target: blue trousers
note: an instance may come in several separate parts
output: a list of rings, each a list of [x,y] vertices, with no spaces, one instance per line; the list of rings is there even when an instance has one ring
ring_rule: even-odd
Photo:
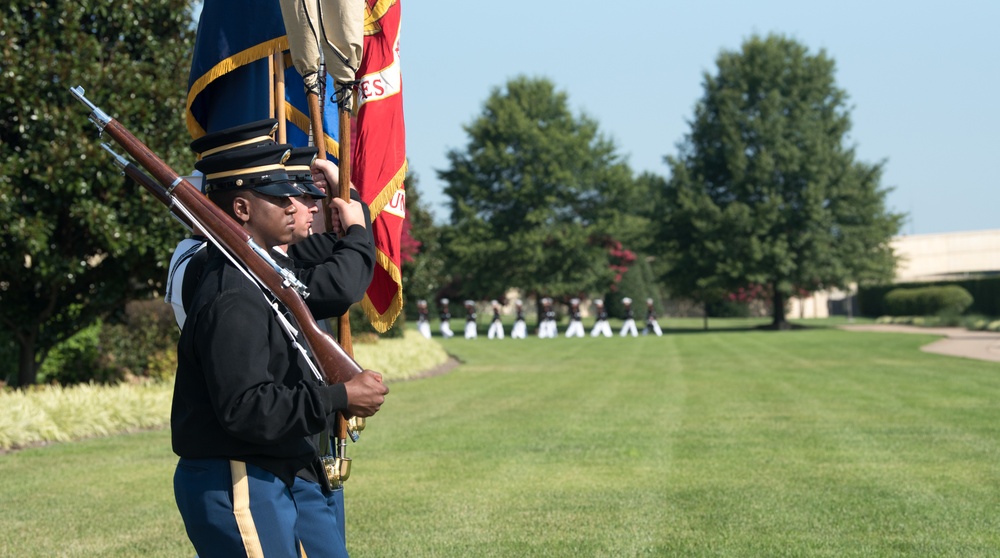
[[[270,472],[242,462],[219,459],[192,459],[180,458],[174,477],[175,498],[188,535],[200,557],[291,558],[348,558],[344,542],[342,492],[324,495],[320,485],[297,478],[291,490]]]
[[[329,494],[324,494],[320,485],[316,483],[296,478],[291,490],[298,512],[295,528],[305,556],[309,558],[348,558],[344,534],[343,490],[339,489]]]

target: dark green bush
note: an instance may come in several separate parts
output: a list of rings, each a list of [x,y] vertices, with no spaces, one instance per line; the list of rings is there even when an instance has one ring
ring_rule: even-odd
[[[708,302],[704,305],[706,313],[709,317],[730,318],[745,318],[751,315],[749,304],[746,302],[735,301],[723,299],[718,301]]]
[[[102,352],[100,363],[111,380],[121,380],[129,376],[146,377],[162,380],[174,374],[176,364],[175,353],[179,333],[171,307],[158,299],[129,302],[123,318],[119,323],[107,325],[102,329],[100,340]]]
[[[624,305],[622,300],[625,296],[633,299],[632,306],[635,319],[642,320],[646,315],[646,299],[651,297],[654,301],[654,307],[659,317],[664,317],[662,302],[663,297],[659,287],[656,283],[646,256],[638,255],[636,259],[624,274],[616,291],[604,293],[605,307],[610,317],[622,319],[625,314]]]
[[[94,382],[106,383],[110,380],[108,371],[99,365],[100,356],[99,339],[103,324],[99,322],[82,330],[63,342],[55,346],[49,353],[39,369],[37,377],[38,383],[57,383],[63,385],[69,385],[81,383]]]
[[[912,288],[934,286],[956,285],[963,288],[971,294],[974,300],[972,305],[966,310],[986,316],[1000,316],[1000,276],[988,276],[946,281],[911,283],[899,285],[864,285],[859,288],[858,297],[860,308],[860,314],[867,317],[877,317],[889,314],[885,306],[885,295],[890,291],[897,288]]]
[[[159,299],[130,302],[117,323],[100,322],[79,332],[53,349],[41,366],[38,377],[39,383],[57,383],[63,385],[93,382],[102,383],[117,383],[129,377],[148,377],[160,380],[170,377],[176,370],[176,345],[179,333],[171,308]]]
[[[912,288],[897,288],[886,294],[884,303],[888,314],[898,316],[919,316],[942,315],[957,316],[961,314],[973,304],[973,298],[969,292],[963,288],[956,285],[938,286]]]

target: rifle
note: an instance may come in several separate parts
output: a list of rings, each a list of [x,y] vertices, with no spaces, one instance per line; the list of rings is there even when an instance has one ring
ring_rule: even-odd
[[[303,301],[304,288],[297,280],[293,283],[261,258],[267,252],[255,244],[247,233],[216,205],[210,202],[192,185],[180,176],[119,122],[110,117],[86,98],[82,87],[71,87],[71,93],[91,110],[89,118],[102,133],[106,132],[151,174],[160,185],[168,185],[164,189],[173,203],[170,207],[179,207],[195,225],[241,262],[248,272],[290,311],[298,324],[304,339],[315,359],[318,367],[328,383],[344,383],[362,372],[362,368],[325,332],[318,325]]]
[[[183,210],[175,206],[175,201],[165,188],[132,163],[116,152],[106,143],[102,142],[101,147],[114,158],[115,165],[119,167],[124,174],[143,187],[159,201],[168,207],[172,216],[190,231],[194,231],[194,226]]]

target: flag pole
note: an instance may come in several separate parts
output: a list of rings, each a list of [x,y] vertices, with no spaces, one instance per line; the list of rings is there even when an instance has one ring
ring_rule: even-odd
[[[339,150],[338,154],[340,187],[337,196],[346,201],[350,202],[350,111],[341,108],[338,115],[339,119]],[[325,134],[323,127],[322,106],[319,100],[319,94],[310,91],[307,95],[307,101],[310,113],[311,130],[314,144],[317,148],[317,158],[327,160]],[[351,338],[349,312],[338,318],[338,341],[347,353],[353,356],[353,349]],[[327,232],[331,230],[332,217],[330,197],[323,199],[323,210],[325,226]],[[334,195],[331,191],[328,196]]]
[[[339,197],[350,203],[351,166],[351,112],[350,107],[352,102],[350,85],[346,85],[342,95],[338,90],[337,95],[339,137],[338,148],[339,172]],[[354,354],[350,328],[350,309],[338,318],[338,341],[345,352],[353,358]],[[341,457],[346,456],[346,448],[349,426],[349,419],[341,412],[338,416],[335,426],[337,430],[336,436],[341,445]]]
[[[349,88],[341,95],[337,91],[339,136],[338,146],[339,180],[339,191],[336,195],[346,201],[350,201],[351,168],[350,141],[350,104],[351,98]],[[317,158],[327,159],[325,145],[326,136],[323,128],[322,105],[316,92],[311,91],[306,94],[310,115],[310,123],[314,144],[317,148]],[[350,429],[349,420],[342,412],[338,412],[334,427],[334,433],[339,445],[338,454],[343,462],[350,462],[346,455],[346,447]],[[350,326],[350,310],[338,317],[337,340],[345,352],[353,358],[354,354]],[[328,191],[328,197],[323,200],[323,211],[326,230],[328,233],[332,228],[332,216],[330,198],[334,194]],[[342,477],[342,482],[349,474],[349,465],[341,471],[348,473]],[[360,423],[357,428],[359,430],[364,427]]]
[[[287,138],[286,123],[285,88],[285,73],[284,54],[282,50],[273,54],[274,62],[272,69],[275,79],[274,87],[272,90],[272,96],[278,127],[277,133],[278,143],[285,144]]]

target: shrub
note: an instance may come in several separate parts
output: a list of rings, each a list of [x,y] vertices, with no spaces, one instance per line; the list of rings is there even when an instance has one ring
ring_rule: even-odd
[[[118,323],[99,322],[77,333],[52,349],[39,370],[38,379],[40,383],[56,383],[64,386],[87,383],[113,384],[130,377],[147,377],[158,380],[172,377],[176,369],[176,345],[179,333],[170,307],[158,299],[129,302]]]
[[[120,381],[130,376],[160,379],[172,377],[176,369],[176,345],[179,335],[171,307],[159,299],[130,302],[127,306],[122,322],[105,326],[100,334],[101,358],[99,363],[106,377],[97,381]]]
[[[650,267],[647,256],[637,255],[634,260],[621,277],[620,282],[613,287],[614,290],[604,293],[605,308],[611,317],[622,319],[626,316],[622,298],[628,297],[633,299],[632,307],[636,320],[642,320],[646,314],[646,299],[651,297],[654,301],[654,308],[659,316],[664,317],[662,301],[663,297],[660,289],[656,282]]]
[[[107,372],[98,363],[100,358],[99,339],[103,324],[98,322],[78,332],[65,341],[53,347],[39,369],[37,378],[39,383],[54,383],[64,385],[69,385],[94,381],[105,383],[109,380]]]
[[[900,288],[894,289],[885,295],[884,304],[889,314],[895,316],[918,315],[922,316],[931,315],[940,315],[957,316],[961,314],[973,304],[973,298],[965,288],[954,285],[914,288]]]
[[[935,286],[955,285],[963,288],[973,296],[973,304],[966,310],[986,316],[1000,316],[1000,275],[990,277],[979,277],[957,280],[915,283],[908,283],[904,285],[863,285],[859,288],[858,297],[861,315],[872,317],[890,313],[885,306],[885,294],[897,288],[911,288]]]

